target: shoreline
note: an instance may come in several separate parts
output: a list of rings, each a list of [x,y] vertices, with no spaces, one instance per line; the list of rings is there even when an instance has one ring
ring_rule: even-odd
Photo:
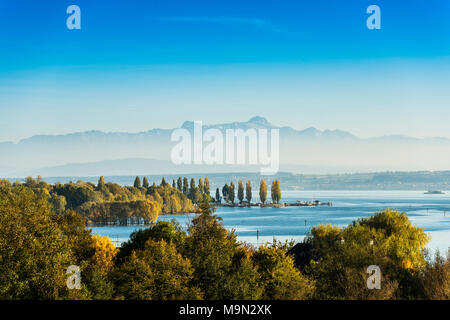
[[[322,202],[318,200],[312,201],[311,202],[305,201],[296,200],[296,202],[292,203],[286,203],[288,202],[282,203],[249,203],[251,204],[245,203],[231,203],[217,204],[213,204],[217,207],[222,207],[243,208],[256,207],[267,208],[265,207],[272,208],[293,207],[297,206],[298,207],[306,207],[327,206],[331,206],[333,205],[331,201]]]
[[[217,208],[223,207],[226,208],[248,208],[252,207],[267,208],[272,208],[295,207],[307,207],[328,206],[332,206],[332,202],[322,202],[318,200],[310,202],[297,200],[296,202],[292,203],[249,203],[212,203],[213,206]],[[151,226],[157,223],[156,222],[150,223],[142,223],[144,224],[134,223],[125,224],[119,223],[89,223],[89,222],[85,225],[88,227],[94,227],[117,226]],[[174,216],[194,214],[198,214],[198,212],[187,212],[167,213],[161,214],[157,217],[164,216]]]

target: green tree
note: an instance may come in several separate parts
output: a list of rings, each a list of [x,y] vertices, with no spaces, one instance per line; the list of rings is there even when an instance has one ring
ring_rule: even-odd
[[[228,197],[230,202],[234,204],[235,198],[235,186],[233,182],[230,182],[230,185],[228,191]]]
[[[189,191],[189,188],[188,181],[187,177],[184,177],[183,180],[183,194],[188,195]]]
[[[49,199],[49,203],[52,205],[55,212],[55,213],[59,214],[63,214],[64,213],[66,208],[67,202],[64,196],[60,196],[55,193],[52,193]]]
[[[181,177],[178,177],[177,184],[177,188],[179,191],[183,191],[183,185]]]
[[[0,299],[60,299],[68,296],[65,273],[67,268],[73,261],[72,255],[66,239],[62,236],[62,232],[52,218],[53,212],[45,197],[37,197],[33,191],[23,186],[11,188],[1,186],[0,191]]]
[[[429,239],[423,230],[412,225],[404,213],[387,209],[367,218],[359,219],[342,230],[331,225],[312,227],[311,234],[305,241],[312,244],[312,260],[306,271],[317,280],[317,288],[315,297],[319,299],[386,299],[399,298],[408,299],[420,296],[423,290],[420,284],[420,275],[425,265],[423,249]],[[369,265],[378,265],[383,273],[381,285],[381,290],[368,290],[365,285],[367,277],[365,273]]]
[[[165,178],[163,177],[160,185],[162,186],[166,186],[167,184]]]
[[[276,203],[275,198],[274,187],[275,189],[275,180],[272,181],[271,189],[271,193],[272,203]]]
[[[366,218],[361,218],[357,220],[355,224],[345,229],[344,237],[350,236],[358,233],[360,236],[365,232],[370,230],[375,231],[380,239],[374,239],[375,243],[382,241],[387,254],[394,259],[395,263],[401,266],[406,266],[410,269],[418,269],[424,267],[425,263],[425,258],[423,253],[423,249],[430,239],[423,229],[414,226],[409,220],[406,214],[395,210],[386,209],[371,216]]]
[[[129,240],[123,243],[118,252],[115,258],[116,260],[116,264],[119,265],[124,262],[126,257],[130,256],[133,251],[139,250],[143,250],[146,242],[150,239],[155,241],[164,240],[169,243],[173,242],[179,249],[184,245],[185,235],[180,225],[175,219],[170,222],[164,221],[158,221],[152,228],[140,229],[132,233]]]
[[[144,188],[149,188],[149,182],[147,177],[144,177],[143,180],[143,184],[142,184]]]
[[[105,187],[105,181],[104,176],[100,176],[99,181],[98,179],[97,190],[100,190]]]
[[[181,210],[181,205],[178,199],[175,195],[170,195],[166,201],[165,206],[165,211],[172,214],[179,213]]]
[[[216,188],[215,202],[216,201],[218,203],[220,203],[222,199],[220,195],[220,193],[219,188]]]
[[[422,298],[432,300],[450,300],[450,250],[447,256],[447,260],[440,255],[439,251],[436,251],[434,261],[427,261],[427,264],[423,272],[422,279],[422,285],[424,289],[424,294]]]
[[[194,218],[189,229],[189,233],[186,239],[184,254],[190,259],[195,271],[192,283],[203,291],[205,299],[245,299],[258,298],[257,281],[258,275],[255,269],[245,256],[243,256],[236,239],[236,235],[224,228],[219,217],[214,215],[214,208],[207,201],[203,201],[200,206],[200,210],[201,214]]]
[[[265,180],[261,178],[260,187],[259,193],[261,202],[264,204],[267,198],[267,185]]]
[[[164,240],[156,241],[150,239],[146,242],[143,250],[133,251],[121,266],[115,271],[113,276],[117,289],[117,295],[127,299],[154,300],[201,299],[201,293],[199,289],[195,287],[189,286],[193,276],[194,271],[189,260],[185,258],[178,252],[174,243],[168,243]]]
[[[262,299],[277,300],[302,300],[311,298],[314,292],[314,282],[309,279],[300,272],[294,265],[294,261],[292,257],[287,255],[284,248],[275,242],[271,245],[266,245],[262,246],[253,254],[252,258],[261,276],[260,283],[264,289],[264,293]]]
[[[282,196],[281,191],[280,181],[278,179],[276,182],[276,186],[275,190],[276,198],[277,203],[279,203],[281,199]]]
[[[251,203],[252,195],[252,188],[250,180],[248,180],[246,184],[246,199],[249,204]]]
[[[238,185],[238,193],[237,195],[240,203],[242,204],[244,197],[244,187],[242,181],[243,180],[239,180]]]
[[[223,199],[228,203],[230,201],[229,198],[229,188],[228,184],[225,184],[223,188],[222,187],[222,191]]]
[[[83,298],[98,299],[112,299],[113,285],[108,278],[108,272],[111,268],[111,264],[105,260],[100,261],[96,255],[98,249],[97,244],[98,244],[92,236],[90,230],[86,228],[86,219],[72,210],[68,210],[65,214],[55,217],[55,221],[62,231],[62,236],[66,239],[72,254],[71,264],[79,266],[81,270],[82,278],[82,288],[81,293]],[[69,298],[76,299],[81,299],[80,293],[75,290],[69,292]]]
[[[202,199],[202,195],[199,188],[196,187],[194,178],[191,178],[190,185],[189,194],[188,198],[194,203],[200,203]]]
[[[208,178],[209,177],[205,177],[204,186],[204,193],[208,195],[209,197],[210,195],[210,182]]]
[[[204,187],[203,180],[201,177],[199,180],[198,186],[200,193],[202,193],[203,195],[204,191]]]
[[[139,177],[137,175],[134,182],[134,187],[137,188],[141,188],[141,181]]]
[[[272,183],[271,190],[271,194],[272,202],[277,204],[280,202],[281,198],[281,192],[280,183],[278,180],[274,180]]]

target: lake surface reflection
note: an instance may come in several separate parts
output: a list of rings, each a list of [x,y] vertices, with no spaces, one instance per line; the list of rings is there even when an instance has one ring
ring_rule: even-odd
[[[268,241],[272,241],[274,237],[279,240],[293,239],[300,242],[310,230],[312,226],[328,223],[342,227],[346,226],[356,219],[371,215],[375,212],[388,208],[406,212],[412,223],[424,229],[432,238],[427,248],[433,251],[438,248],[444,255],[450,245],[450,194],[426,195],[421,191],[285,191],[281,202],[293,202],[297,200],[310,201],[314,198],[323,202],[331,201],[334,206],[306,207],[265,208],[254,207],[248,208],[218,208],[216,214],[223,218],[224,226],[229,229],[235,229],[239,240],[257,245]],[[132,232],[143,226],[105,226],[105,227],[92,227],[92,233],[109,236],[116,244],[127,240]],[[184,228],[194,216],[194,213],[189,215],[175,215],[159,216],[160,220],[169,221],[176,218]],[[252,196],[256,199],[257,193]],[[257,240],[257,231],[260,236]]]

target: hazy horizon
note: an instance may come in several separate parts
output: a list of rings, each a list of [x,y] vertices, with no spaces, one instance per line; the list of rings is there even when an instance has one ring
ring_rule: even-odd
[[[0,175],[11,177],[21,177],[30,175],[53,176],[120,175],[167,173],[207,172],[222,172],[245,171],[249,168],[258,171],[261,166],[249,166],[248,157],[248,141],[246,148],[246,161],[244,165],[204,164],[192,164],[184,166],[177,165],[171,161],[171,150],[177,143],[170,140],[173,130],[151,130],[138,133],[104,133],[100,131],[92,131],[67,135],[42,135],[23,140],[19,144],[7,143],[0,143],[0,153],[5,154],[0,160]],[[319,131],[311,128],[298,131],[279,124],[273,124],[267,119],[260,117],[252,117],[249,121],[206,125],[205,128],[214,128],[223,131],[227,128],[239,128],[245,130],[252,128],[280,128],[280,171],[316,174],[390,171],[441,171],[449,169],[450,157],[450,139],[437,138],[419,139],[403,136],[386,136],[368,139],[362,139],[344,131]],[[192,130],[192,122],[186,121],[182,126]],[[204,142],[204,148],[210,143]]]
[[[203,123],[204,126],[211,126],[213,127],[218,125],[238,123],[245,123],[254,118],[261,118],[266,120],[275,127],[282,128],[290,128],[296,131],[304,131],[313,129],[322,132],[320,133],[329,132],[342,132],[350,134],[359,139],[367,139],[367,140],[379,138],[392,137],[402,137],[416,139],[450,139],[450,137],[438,136],[415,136],[403,134],[384,134],[377,136],[373,136],[363,137],[355,135],[351,131],[344,128],[318,128],[313,126],[298,128],[293,127],[277,123],[273,123],[265,117],[259,115],[255,115],[248,119],[235,119],[234,121],[227,123],[222,122],[218,120],[213,123]],[[177,125],[178,126],[170,127],[155,127],[137,131],[104,131],[94,128],[82,131],[57,132],[44,134],[40,133],[29,136],[16,140],[0,141],[0,143],[12,143],[16,144],[20,142],[31,138],[43,136],[64,136],[89,133],[98,132],[106,134],[138,134],[158,130],[171,130],[181,128],[183,123],[197,121],[193,119],[188,119]]]

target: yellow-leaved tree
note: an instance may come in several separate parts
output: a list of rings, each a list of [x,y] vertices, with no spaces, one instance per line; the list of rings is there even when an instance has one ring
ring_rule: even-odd
[[[92,235],[93,243],[95,250],[95,252],[92,258],[93,262],[101,271],[105,273],[109,272],[112,268],[114,264],[114,258],[118,250],[112,242],[110,238],[106,236]]]
[[[343,229],[326,225],[321,225],[312,228],[311,234],[306,240],[312,247],[310,266],[306,268],[306,273],[313,277],[317,282],[315,298],[320,299],[385,299],[419,297],[420,277],[421,271],[426,263],[424,257],[423,250],[429,238],[425,232],[411,223],[405,213],[387,209],[367,218],[359,219]],[[382,273],[380,290],[369,290],[366,285],[367,275],[367,268],[373,264],[379,267]]]

